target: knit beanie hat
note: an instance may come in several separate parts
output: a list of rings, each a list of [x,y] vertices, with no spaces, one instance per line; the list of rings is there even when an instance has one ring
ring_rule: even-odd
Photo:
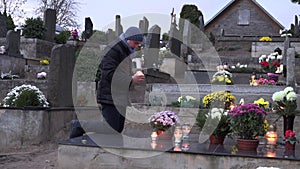
[[[143,41],[143,37],[142,33],[140,29],[136,27],[130,27],[125,31],[124,35],[125,39],[130,40],[138,41],[142,42]]]

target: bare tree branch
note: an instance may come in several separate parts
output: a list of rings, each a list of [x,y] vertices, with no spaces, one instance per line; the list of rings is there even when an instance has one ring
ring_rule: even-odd
[[[56,12],[57,24],[63,27],[73,27],[77,28],[81,25],[78,24],[78,16],[79,6],[82,4],[74,0],[36,0],[39,2],[39,6],[36,10],[36,14],[37,14],[41,17],[43,16],[44,12],[47,8],[50,8],[56,10]]]

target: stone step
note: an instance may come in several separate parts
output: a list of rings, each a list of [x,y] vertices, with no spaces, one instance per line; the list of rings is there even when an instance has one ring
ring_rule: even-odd
[[[189,92],[193,93],[198,92],[209,93],[213,91],[216,91],[225,90],[237,93],[258,93],[256,94],[266,93],[270,94],[284,89],[286,87],[284,86],[251,86],[247,84],[243,85],[221,85],[201,84],[149,84],[148,87],[152,92],[167,92],[165,93],[172,92]]]
[[[145,94],[145,103],[149,103],[149,100],[155,96],[161,98],[165,104],[170,105],[177,101],[178,97],[183,96],[191,96],[196,98],[199,102],[201,98],[210,93],[218,91],[230,91],[236,98],[236,104],[242,97],[246,103],[252,102],[260,98],[263,98],[268,101],[272,103],[272,97],[273,93],[283,90],[287,86],[260,86],[238,85],[222,85],[188,84],[152,84],[147,86],[148,88]],[[297,100],[297,104],[300,105],[300,95],[297,94],[298,99]]]

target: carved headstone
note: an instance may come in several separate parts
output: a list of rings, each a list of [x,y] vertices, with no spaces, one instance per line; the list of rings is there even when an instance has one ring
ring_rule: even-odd
[[[52,50],[50,66],[50,70],[48,78],[48,98],[51,105],[51,106],[58,107],[72,107],[73,105],[72,94],[72,82],[73,72],[75,64],[75,51],[73,46],[64,44],[65,45],[58,45],[54,46]]]
[[[199,16],[199,20],[200,22],[199,27],[200,31],[204,32],[204,28],[205,24],[204,25],[204,20],[203,16]]]
[[[181,51],[181,45],[182,43],[179,38],[179,31],[176,27],[176,24],[172,23],[171,26],[169,36],[169,47],[171,54],[173,54],[179,57],[180,57]]]
[[[20,50],[20,33],[18,32],[12,31],[14,30],[9,30],[7,33],[6,40],[7,44],[6,47],[6,51],[9,56],[21,57]]]
[[[106,38],[108,42],[108,43],[113,41],[115,39],[115,35],[112,29],[108,29],[108,31],[106,33]]]
[[[90,17],[86,17],[85,20],[85,38],[88,39],[93,35],[93,24]]]
[[[7,33],[7,29],[6,20],[4,16],[0,14],[0,37],[5,37]]]
[[[145,67],[148,68],[155,67],[153,66],[158,64],[158,60],[160,45],[160,37],[161,29],[158,25],[154,25],[154,26],[150,28],[149,33],[148,33],[145,45],[145,58],[144,56],[145,62]]]
[[[283,57],[283,64],[286,65],[287,63],[287,49],[290,48],[290,41],[288,36],[287,35],[284,42]]]
[[[147,34],[148,33],[149,23],[148,19],[145,17],[144,16],[142,21],[141,19],[139,22],[139,27],[143,34]]]
[[[299,16],[295,15],[295,20],[294,31],[293,29],[294,35],[295,37],[299,37],[300,35],[300,29],[299,24],[298,17]]]
[[[117,37],[121,35],[123,32],[123,28],[121,24],[121,19],[120,15],[116,15],[115,26],[115,34]]]
[[[288,48],[287,51],[287,70],[286,85],[289,86],[295,87],[295,48]]]
[[[56,29],[56,11],[53,9],[46,9],[46,11],[44,13],[44,24],[46,28],[46,31],[44,39],[47,41],[52,42],[54,42],[54,38]]]
[[[189,45],[190,47],[191,41],[191,24],[188,20],[184,20],[183,37],[182,35],[183,39],[182,37],[183,44],[181,46],[181,54],[180,56],[184,58],[187,62],[187,55],[189,54],[188,47]]]

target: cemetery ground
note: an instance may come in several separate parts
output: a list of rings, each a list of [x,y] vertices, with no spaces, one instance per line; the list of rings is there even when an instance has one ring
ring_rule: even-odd
[[[3,150],[0,151],[0,168],[3,169],[56,169],[58,168],[58,164],[57,160],[58,156],[58,143],[59,141],[68,139],[70,129],[68,128],[64,128],[64,129],[58,132],[52,139],[42,143],[34,145],[29,145],[16,148],[11,148]]]

